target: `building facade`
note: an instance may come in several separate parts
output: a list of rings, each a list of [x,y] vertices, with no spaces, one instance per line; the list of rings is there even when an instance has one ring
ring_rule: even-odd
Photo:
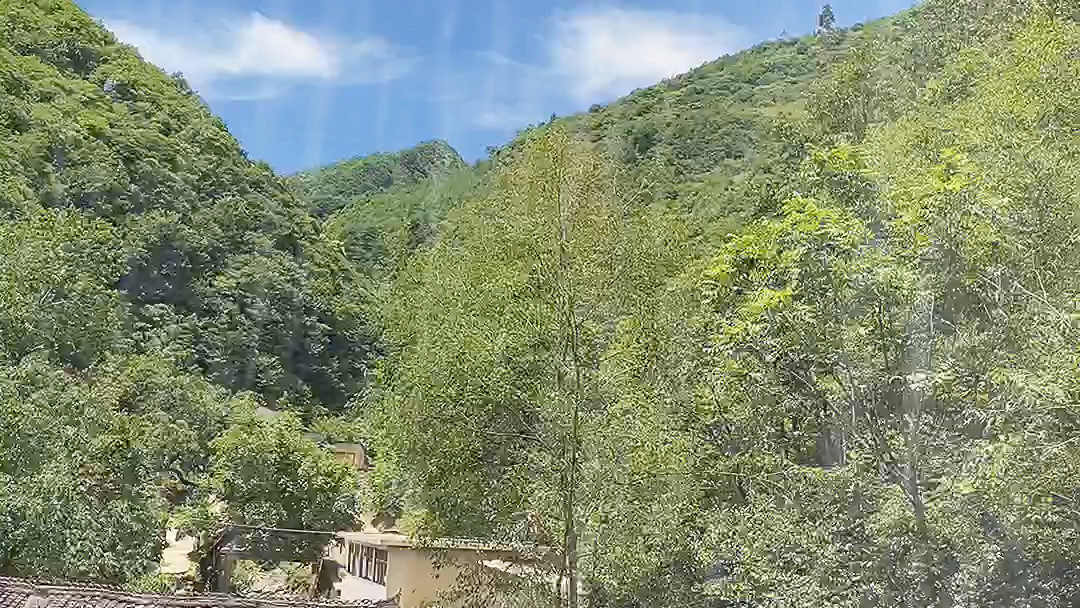
[[[523,561],[520,551],[508,546],[499,546],[467,540],[453,539],[441,539],[422,546],[398,531],[382,531],[370,528],[363,531],[339,533],[341,542],[330,550],[330,557],[340,565],[339,582],[336,586],[342,599],[393,600],[403,608],[420,608],[431,605],[453,605],[455,601],[447,601],[447,595],[462,584],[459,576],[472,569],[481,568],[490,569],[492,563],[519,563]]]

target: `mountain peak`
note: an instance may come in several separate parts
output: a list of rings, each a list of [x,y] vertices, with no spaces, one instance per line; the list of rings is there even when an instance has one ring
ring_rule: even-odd
[[[326,216],[344,206],[351,200],[385,191],[396,186],[413,184],[465,166],[465,162],[454,148],[441,139],[432,139],[395,153],[380,153],[348,159],[292,176],[289,180],[299,194],[310,201],[312,209],[317,215]]]

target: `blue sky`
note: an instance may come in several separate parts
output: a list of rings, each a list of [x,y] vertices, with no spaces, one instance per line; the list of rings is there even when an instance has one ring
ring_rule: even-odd
[[[442,137],[470,161],[484,155],[487,146],[504,143],[519,129],[549,117],[583,110],[766,39],[812,31],[822,1],[816,0],[160,0],[80,0],[80,5],[151,61],[169,71],[182,71],[253,157],[266,161],[283,174],[354,156],[404,148],[424,140]],[[913,0],[838,0],[831,3],[842,26],[896,12],[911,5]]]

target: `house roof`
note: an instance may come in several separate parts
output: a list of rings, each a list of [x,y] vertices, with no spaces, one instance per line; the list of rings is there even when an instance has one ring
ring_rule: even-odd
[[[545,555],[555,551],[549,546],[528,543],[504,542],[465,538],[452,538],[448,537],[429,539],[419,539],[411,537],[396,529],[377,530],[369,527],[367,529],[338,532],[338,538],[344,541],[358,542],[383,548],[406,549],[441,549],[471,551],[483,553],[501,553]]]
[[[41,582],[18,578],[0,577],[0,607],[7,608],[397,608],[396,600],[335,600],[273,597],[240,597],[221,594],[189,595],[178,595],[131,593],[114,587],[65,582]]]
[[[346,541],[353,541],[379,547],[415,548],[461,549],[488,552],[519,552],[525,550],[545,550],[546,548],[532,546],[464,538],[451,538],[447,537],[424,540],[419,540],[395,530],[376,531],[366,530],[337,533],[338,537]]]

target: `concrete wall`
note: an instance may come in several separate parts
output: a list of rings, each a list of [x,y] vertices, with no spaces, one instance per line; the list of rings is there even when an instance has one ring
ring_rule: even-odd
[[[412,548],[397,547],[388,549],[387,592],[388,597],[400,591],[399,604],[402,608],[421,608],[438,599],[440,592],[449,590],[454,587],[458,576],[464,568],[475,564],[482,559],[514,559],[511,553],[493,551],[451,550],[439,554],[449,559],[436,564],[434,556],[430,553]]]
[[[440,592],[451,588],[454,584],[457,576],[461,569],[454,564],[441,564],[437,569],[432,556],[427,553],[410,548],[395,548],[390,550],[387,579],[387,588],[391,596],[400,590],[400,608],[418,608],[437,599]]]
[[[332,546],[329,552],[332,559],[342,566],[338,571],[340,579],[334,586],[340,599],[345,600],[371,599],[376,600],[386,599],[389,595],[386,587],[348,573],[346,569],[348,556],[347,545],[341,546]]]
[[[361,599],[380,600],[388,598],[387,588],[367,580],[352,575],[341,569],[341,580],[334,585],[335,589],[338,593],[338,597],[343,600],[357,600]]]
[[[189,536],[177,541],[177,531],[171,529],[166,532],[167,547],[163,551],[160,564],[160,572],[174,575],[185,574],[196,565],[190,561],[188,554],[195,550],[196,538]]]
[[[363,446],[359,444],[352,444],[339,443],[330,445],[337,461],[346,463],[360,471],[366,471],[369,466],[366,456],[366,452]]]
[[[481,560],[514,560],[513,553],[498,551],[479,551],[459,549],[439,552],[439,556],[449,558],[450,563],[436,562],[436,557],[431,553],[411,547],[382,545],[378,547],[387,551],[386,585],[382,586],[347,573],[343,567],[340,571],[341,581],[334,585],[342,599],[384,599],[399,594],[398,603],[401,608],[422,608],[439,599],[441,593],[454,587],[459,573],[466,567],[477,564]],[[331,551],[331,558],[343,565],[347,564],[348,554],[346,547],[334,547]]]

